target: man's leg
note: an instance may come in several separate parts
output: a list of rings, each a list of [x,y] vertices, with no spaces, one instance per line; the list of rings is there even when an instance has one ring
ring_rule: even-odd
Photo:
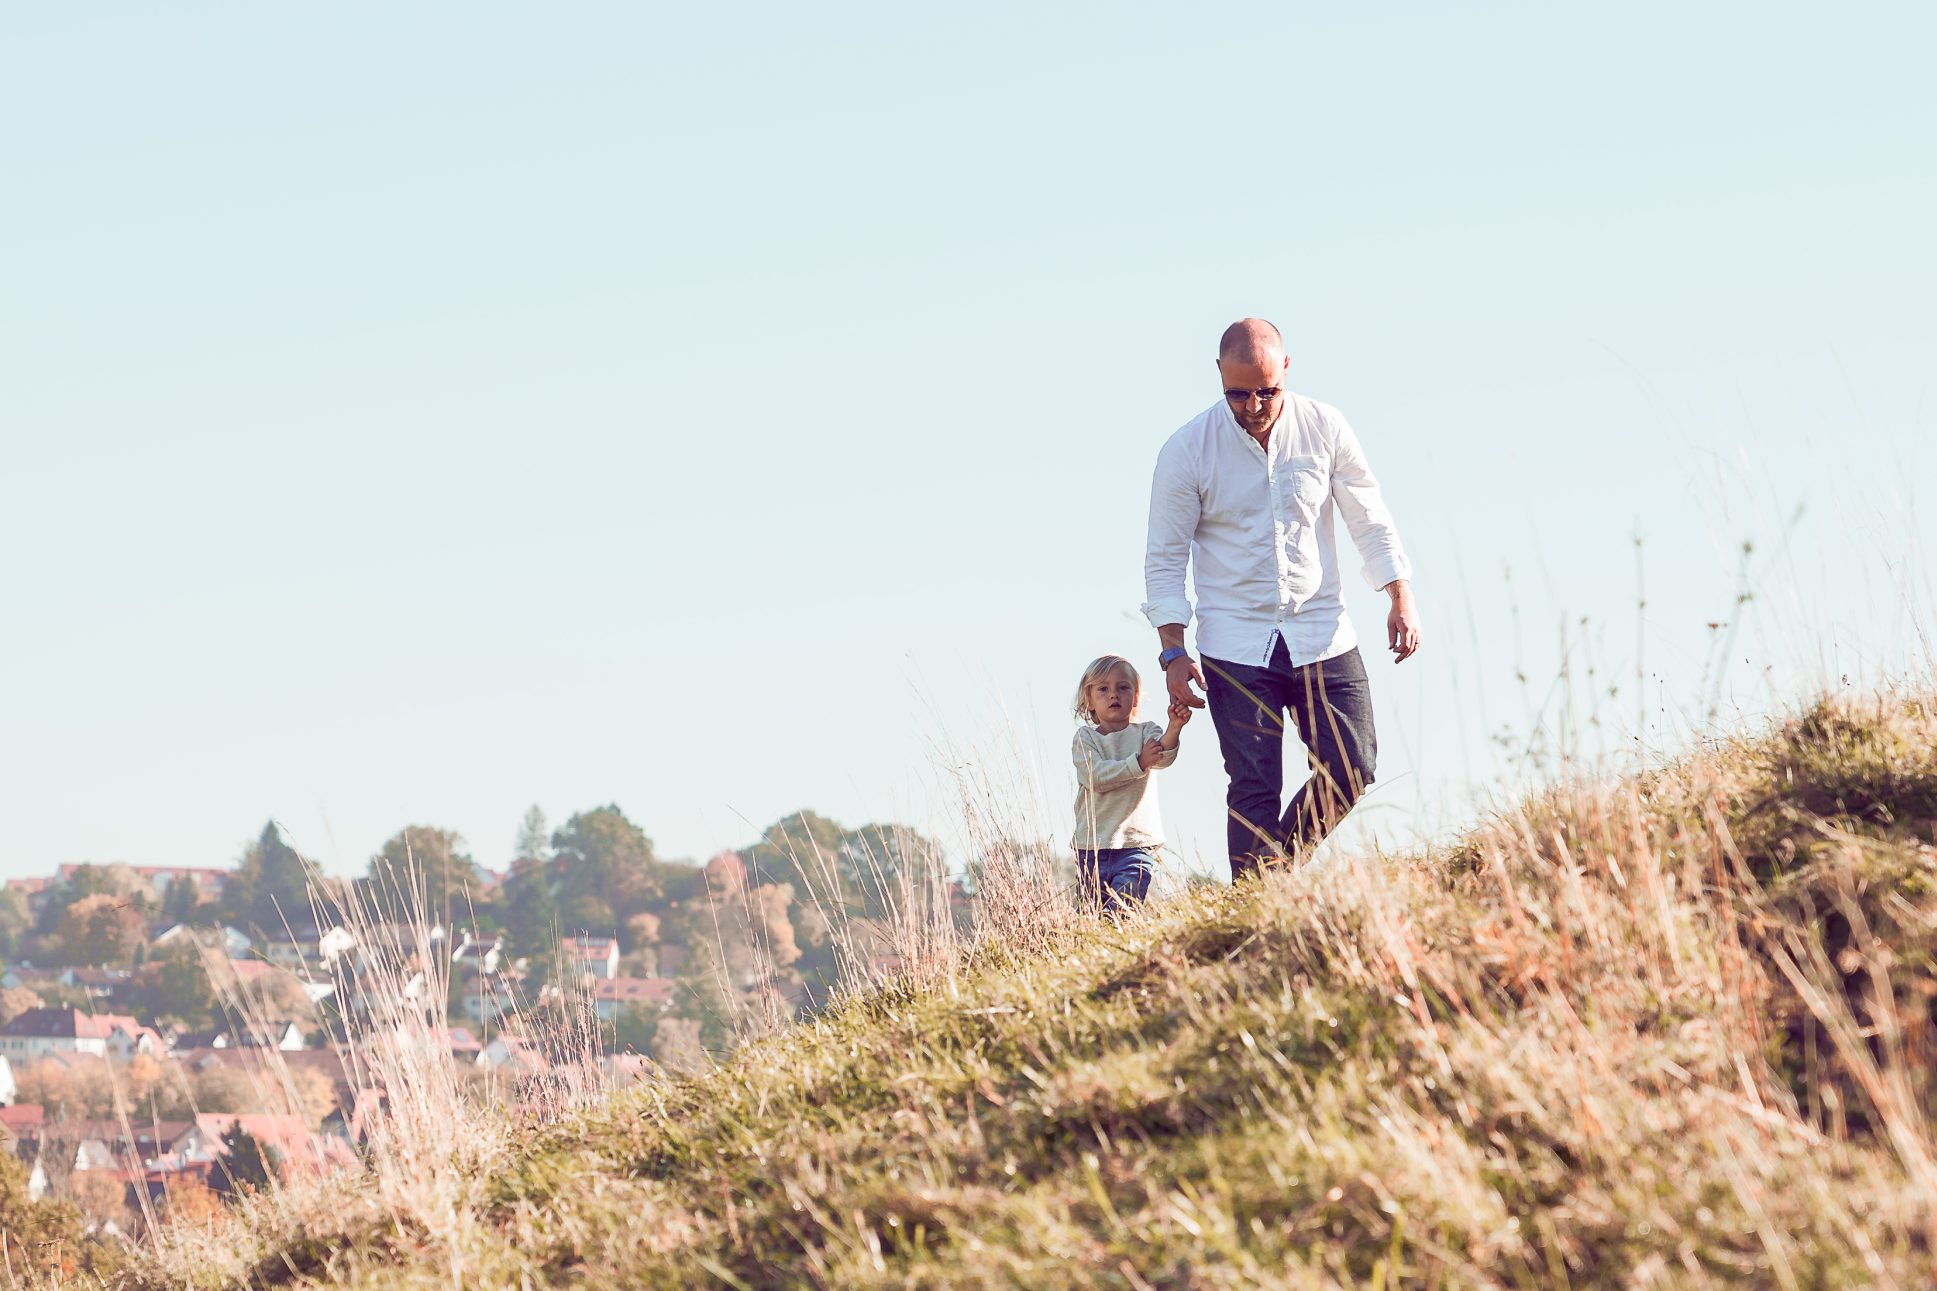
[[[1298,856],[1309,851],[1333,829],[1373,781],[1377,749],[1368,679],[1358,650],[1297,669],[1289,703],[1311,765],[1311,776],[1294,797],[1283,818],[1280,833],[1288,853]]]
[[[1283,766],[1284,713],[1294,679],[1286,672],[1205,657],[1207,703],[1218,737],[1229,782],[1227,793],[1227,838],[1233,882],[1257,871],[1265,861],[1277,856],[1282,835],[1279,824],[1284,785]]]

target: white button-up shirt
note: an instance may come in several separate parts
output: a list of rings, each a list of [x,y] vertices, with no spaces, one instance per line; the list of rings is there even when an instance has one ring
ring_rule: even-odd
[[[1375,589],[1411,576],[1411,567],[1358,441],[1344,417],[1331,406],[1288,392],[1264,449],[1239,424],[1223,399],[1173,434],[1159,453],[1150,503],[1143,611],[1153,626],[1191,623],[1193,609],[1186,591],[1186,566],[1194,565],[1198,651],[1212,658],[1260,666],[1269,662],[1275,638],[1283,638],[1294,666],[1331,658],[1354,648],[1356,637],[1343,603],[1333,530],[1334,510],[1341,514],[1364,563],[1363,572]]]

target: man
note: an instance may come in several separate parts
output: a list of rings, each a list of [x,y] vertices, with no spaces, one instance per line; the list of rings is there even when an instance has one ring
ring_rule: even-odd
[[[1161,637],[1160,662],[1172,700],[1204,708],[1193,685],[1203,686],[1229,778],[1228,841],[1233,882],[1287,857],[1302,857],[1333,828],[1373,780],[1377,746],[1368,683],[1342,597],[1333,532],[1333,513],[1341,515],[1363,560],[1366,578],[1390,597],[1386,637],[1398,663],[1415,653],[1421,642],[1407,559],[1357,439],[1338,410],[1284,389],[1288,363],[1278,329],[1262,319],[1244,319],[1224,331],[1217,360],[1224,398],[1177,431],[1158,454],[1149,517],[1144,612]],[[1288,711],[1306,748],[1312,774],[1284,809],[1283,736]],[[1192,613],[1184,578],[1194,562],[1199,668],[1184,646]]]

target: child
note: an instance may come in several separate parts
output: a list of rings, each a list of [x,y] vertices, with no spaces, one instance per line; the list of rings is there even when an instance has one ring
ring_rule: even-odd
[[[1074,707],[1081,725],[1073,742],[1073,757],[1078,773],[1074,845],[1083,900],[1093,906],[1114,911],[1145,898],[1154,866],[1154,851],[1164,845],[1156,793],[1149,772],[1175,763],[1181,729],[1190,719],[1190,708],[1173,703],[1167,730],[1151,722],[1133,722],[1141,687],[1135,668],[1123,657],[1108,654],[1092,661],[1081,676]]]

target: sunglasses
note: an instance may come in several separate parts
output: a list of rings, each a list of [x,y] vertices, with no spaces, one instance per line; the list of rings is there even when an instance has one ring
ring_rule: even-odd
[[[1229,402],[1237,404],[1246,404],[1254,397],[1262,403],[1267,405],[1282,393],[1282,387],[1272,386],[1254,390],[1225,388],[1224,395]]]

